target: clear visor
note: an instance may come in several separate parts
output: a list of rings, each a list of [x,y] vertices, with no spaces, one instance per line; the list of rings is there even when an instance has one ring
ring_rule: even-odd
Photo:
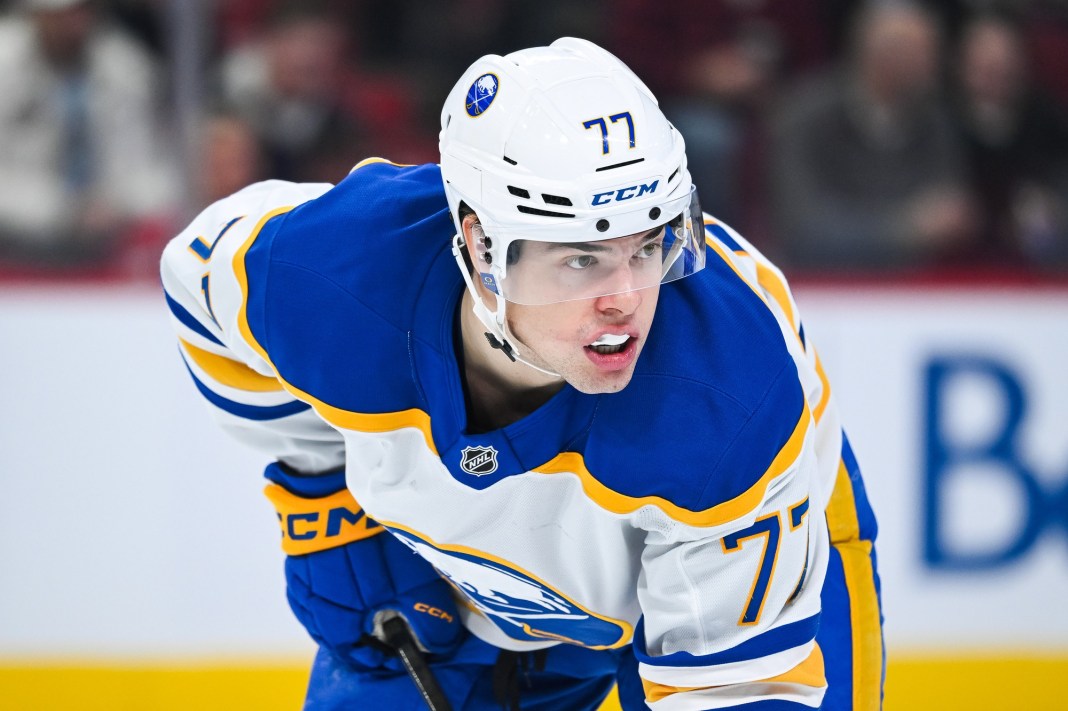
[[[505,263],[500,269],[480,274],[483,284],[509,302],[527,305],[541,305],[574,300],[590,299],[649,288],[687,276],[701,270],[706,264],[702,213],[695,189],[691,189],[691,200],[681,213],[647,232],[596,241],[580,242],[557,242],[532,239],[515,239],[508,246]]]

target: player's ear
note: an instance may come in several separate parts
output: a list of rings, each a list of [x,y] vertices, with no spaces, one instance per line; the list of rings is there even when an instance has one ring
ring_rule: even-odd
[[[485,265],[477,262],[485,257],[487,250],[484,243],[485,235],[477,214],[470,212],[466,212],[461,220],[461,228],[467,249],[467,262],[472,274],[477,291],[488,308],[496,308],[496,296],[484,287],[478,275]]]
[[[468,255],[474,260],[474,255],[479,254],[478,246],[480,241],[484,239],[484,234],[478,216],[472,212],[464,215],[461,224]]]

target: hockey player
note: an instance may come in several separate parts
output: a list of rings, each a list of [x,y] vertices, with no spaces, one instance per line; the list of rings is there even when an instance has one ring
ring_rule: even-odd
[[[589,42],[568,38],[543,47],[479,59],[452,90],[442,111],[441,165],[399,166],[377,158],[364,161],[336,186],[263,182],[212,205],[166,248],[161,273],[187,367],[225,429],[271,456],[266,492],[281,522],[289,603],[319,645],[307,696],[308,709],[416,709],[424,703],[390,644],[399,619],[407,624],[452,709],[597,709],[615,685],[623,709],[874,709],[880,706],[882,679],[881,623],[874,550],[875,523],[822,369],[781,273],[736,232],[701,213],[682,142],[643,83],[613,56]]]

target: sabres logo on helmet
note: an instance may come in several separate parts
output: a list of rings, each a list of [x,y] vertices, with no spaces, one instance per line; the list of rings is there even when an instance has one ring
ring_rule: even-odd
[[[499,84],[497,76],[492,73],[486,73],[477,78],[472,84],[468,91],[466,98],[466,112],[473,117],[477,117],[488,109],[496,97]]]

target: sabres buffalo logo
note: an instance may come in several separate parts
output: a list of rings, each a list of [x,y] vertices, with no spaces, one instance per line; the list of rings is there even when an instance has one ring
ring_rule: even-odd
[[[498,467],[497,457],[498,451],[492,446],[487,447],[480,446],[463,448],[460,466],[462,470],[475,476],[482,476],[490,474],[496,471]]]
[[[568,643],[597,649],[617,647],[631,639],[633,629],[627,622],[599,615],[581,606],[553,587],[504,561],[468,548],[453,550],[438,546],[407,531],[390,528],[400,541],[421,555],[464,596],[465,602],[492,621],[503,633],[516,640],[542,642],[549,640]]]
[[[477,117],[488,109],[496,97],[499,85],[497,76],[489,72],[477,78],[470,87],[466,97],[466,112],[473,117]]]

